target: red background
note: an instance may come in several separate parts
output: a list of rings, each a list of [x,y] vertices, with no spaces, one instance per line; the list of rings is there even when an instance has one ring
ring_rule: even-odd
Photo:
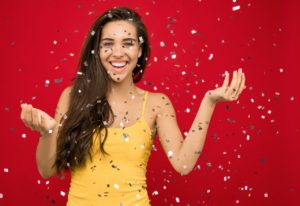
[[[41,1],[35,0],[28,1],[10,0],[1,3],[0,12],[1,83],[0,102],[1,123],[0,138],[0,205],[66,205],[69,182],[69,173],[63,181],[57,178],[42,179],[37,170],[35,159],[35,152],[39,134],[26,128],[19,119],[21,102],[29,103],[53,115],[60,94],[76,73],[76,67],[83,40],[96,16],[113,6],[128,6],[140,13],[148,27],[152,50],[152,55],[144,79],[137,85],[148,90],[166,93],[171,99],[177,112],[178,123],[182,132],[189,130],[203,96],[206,91],[222,84],[224,70],[231,72],[241,67],[246,75],[247,88],[236,102],[218,103],[211,122],[204,150],[193,171],[188,176],[181,176],[174,171],[165,155],[157,138],[154,143],[155,147],[149,160],[147,176],[148,191],[152,205],[299,205],[300,176],[299,155],[299,90],[297,51],[299,47],[299,8],[296,2],[280,0],[270,1],[246,0],[242,1],[192,0],[165,1],[151,0],[137,1],[81,0],[73,1],[45,0]],[[240,9],[233,12],[233,7],[238,5]],[[171,55],[176,53],[176,58],[172,60]],[[166,46],[162,47],[159,42],[164,42]],[[190,113],[184,112],[190,107]]]

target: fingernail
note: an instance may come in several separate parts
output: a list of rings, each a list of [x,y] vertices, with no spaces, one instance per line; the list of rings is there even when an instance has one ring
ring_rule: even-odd
[[[21,108],[24,108],[28,105],[24,103],[22,105],[21,103]]]
[[[229,75],[228,71],[225,71],[225,74],[226,76]]]

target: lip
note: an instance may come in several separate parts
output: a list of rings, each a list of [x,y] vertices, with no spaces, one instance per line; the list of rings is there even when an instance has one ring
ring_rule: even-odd
[[[130,62],[126,61],[109,61],[109,62],[113,69],[117,71],[121,71],[125,69],[125,68],[128,64]],[[126,63],[124,64],[125,65],[121,67],[117,66],[117,67],[113,65],[113,63],[118,64]]]

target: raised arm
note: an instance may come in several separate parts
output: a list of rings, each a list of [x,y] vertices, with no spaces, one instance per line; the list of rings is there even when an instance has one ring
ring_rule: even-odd
[[[229,74],[225,72],[225,78],[222,87],[216,88],[218,89],[208,91],[203,98],[195,118],[185,139],[183,137],[178,127],[175,111],[170,100],[167,96],[161,94],[160,97],[157,97],[160,104],[160,109],[158,112],[156,120],[158,135],[163,148],[168,157],[171,164],[176,171],[183,175],[185,175],[192,171],[202,151],[205,141],[210,121],[217,102],[224,101],[229,101],[236,100],[241,93],[244,88],[245,90],[245,76],[240,69],[239,72],[234,71],[232,82],[228,88],[229,78]]]
[[[58,102],[56,110],[54,119],[46,113],[38,109],[33,107],[29,104],[22,104],[21,118],[25,125],[33,130],[40,132],[41,137],[39,140],[36,150],[36,159],[37,165],[39,172],[43,178],[48,178],[57,174],[56,169],[52,167],[55,161],[57,144],[57,136],[59,124],[61,117],[67,112],[69,105],[69,96],[71,88],[67,87],[62,93]]]

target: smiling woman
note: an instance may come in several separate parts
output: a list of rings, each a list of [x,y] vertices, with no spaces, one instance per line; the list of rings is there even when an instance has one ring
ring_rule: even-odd
[[[79,71],[73,84],[64,90],[58,103],[56,114],[54,119],[44,112],[29,105],[22,104],[21,118],[27,126],[41,133],[36,155],[37,163],[40,174],[45,178],[71,170],[71,181],[67,206],[99,205],[146,206],[151,204],[147,193],[146,176],[147,163],[152,150],[153,137],[158,133],[161,144],[173,168],[182,175],[186,175],[192,170],[202,151],[204,144],[210,120],[217,102],[237,100],[239,96],[245,87],[245,76],[241,71],[234,71],[232,80],[229,86],[229,73],[225,73],[223,86],[206,92],[192,125],[185,139],[181,133],[177,123],[175,110],[169,98],[165,94],[145,91],[134,84],[142,78],[150,53],[146,29],[139,15],[130,9],[126,8],[115,8],[106,12],[97,19],[92,27],[84,45],[79,65]]]
[[[142,54],[141,42],[138,42],[137,37],[137,33],[136,28],[134,24],[128,21],[124,20],[114,21],[106,24],[102,31],[102,38],[101,40],[99,54],[101,62],[104,67],[113,81],[121,82],[126,78],[131,78],[130,76],[137,65],[138,59]]]

